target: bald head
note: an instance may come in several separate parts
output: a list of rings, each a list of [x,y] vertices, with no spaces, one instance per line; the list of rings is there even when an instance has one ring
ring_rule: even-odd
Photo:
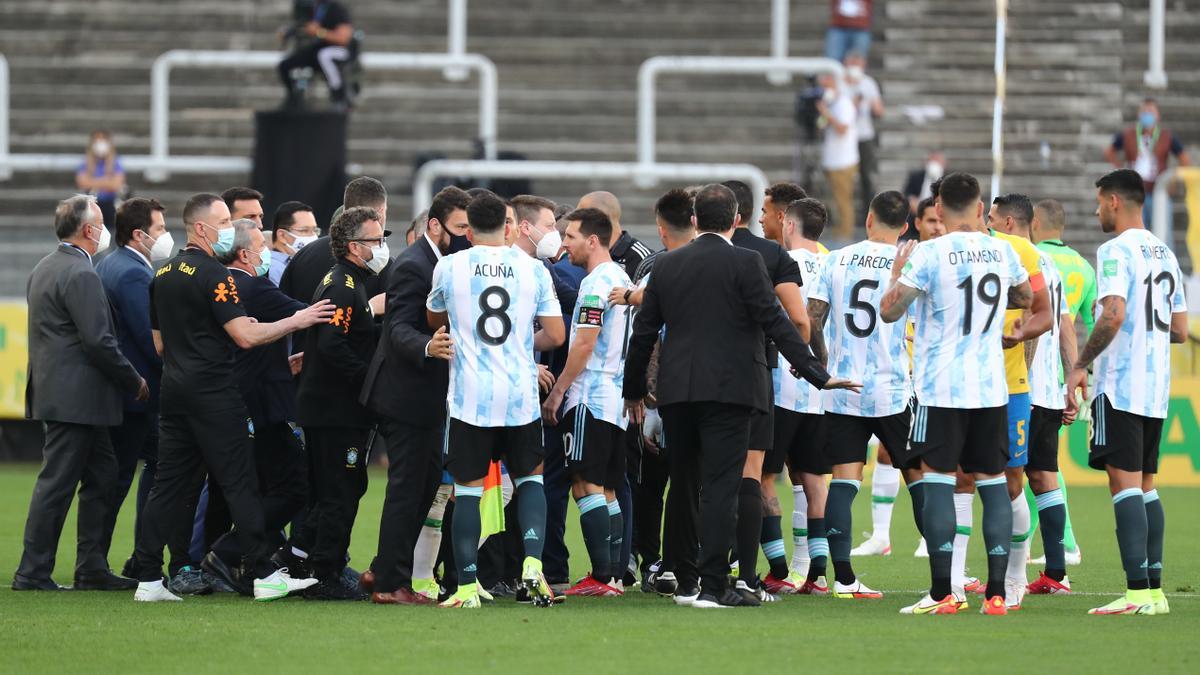
[[[582,197],[577,205],[577,209],[594,208],[604,213],[609,219],[613,226],[614,239],[620,236],[621,230],[620,224],[621,212],[620,202],[613,193],[605,191],[597,191],[586,194]]]

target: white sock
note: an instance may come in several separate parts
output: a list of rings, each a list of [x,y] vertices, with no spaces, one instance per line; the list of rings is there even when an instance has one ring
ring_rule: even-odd
[[[884,542],[890,544],[890,524],[895,500],[899,490],[901,472],[889,464],[877,463],[872,479],[871,495],[872,499],[872,513],[873,531],[871,537]]]
[[[308,558],[308,553],[293,546],[291,549],[292,554],[299,558],[303,560]]]
[[[1006,580],[1022,586],[1027,584],[1026,568],[1029,546],[1029,538],[1031,526],[1031,515],[1028,503],[1023,494],[1019,494],[1011,503],[1013,512],[1012,540],[1008,562]]]
[[[974,493],[955,493],[954,498],[956,521],[956,531],[953,543],[951,574],[951,586],[960,590],[966,583],[965,567],[968,547],[973,521],[973,513]]]
[[[420,533],[414,549],[413,569],[412,578],[417,579],[432,579],[434,575],[434,569],[442,538],[442,521],[452,488],[451,484],[444,484],[439,487]]]
[[[807,527],[807,499],[802,485],[794,485],[792,489],[794,498],[794,502],[792,514],[793,542],[793,553],[790,565],[792,569],[806,568],[809,561]]]

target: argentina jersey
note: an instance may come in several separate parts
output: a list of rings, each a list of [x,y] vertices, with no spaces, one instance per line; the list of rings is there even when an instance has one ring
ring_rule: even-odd
[[[1029,278],[1009,242],[977,232],[954,232],[917,245],[901,273],[900,282],[921,292],[914,302],[914,388],[918,402],[925,406],[965,409],[989,408],[1007,405],[1008,395],[1001,337],[1009,288],[1024,282]]]
[[[1143,229],[1132,229],[1101,245],[1097,252],[1097,301],[1094,314],[1098,320],[1103,311],[1102,300],[1109,296],[1123,297],[1126,304],[1125,318],[1118,333],[1096,361],[1094,395],[1105,394],[1115,409],[1147,417],[1165,419],[1170,385],[1170,326],[1173,313],[1186,312],[1186,306],[1181,271],[1174,253],[1153,234]]]
[[[532,423],[540,417],[536,364],[533,358],[535,317],[562,316],[551,278],[544,265],[515,248],[491,246],[476,246],[441,259],[435,268],[427,308],[433,312],[447,312],[454,347],[447,398],[449,416],[471,425],[482,427],[514,427]]]
[[[797,413],[819,414],[823,412],[821,391],[803,379],[794,377],[791,373],[791,365],[780,352],[777,367],[772,370],[774,397],[774,405]],[[788,252],[798,263],[803,283],[801,291],[807,293],[817,279],[825,254],[798,249]]]
[[[1038,337],[1034,357],[1030,367],[1030,400],[1032,405],[1047,409],[1062,410],[1065,406],[1065,389],[1063,385],[1063,370],[1060,352],[1061,336],[1060,319],[1065,316],[1070,320],[1070,307],[1066,294],[1063,278],[1050,256],[1043,253],[1040,264],[1048,293],[1053,316],[1050,329]]]
[[[825,412],[864,417],[886,417],[904,412],[910,398],[909,361],[905,338],[906,322],[884,323],[878,316],[878,305],[889,284],[896,247],[885,243],[865,241],[831,252],[825,259],[820,274],[808,298],[829,303],[825,332],[828,355],[827,369],[833,377],[863,383],[861,394],[846,390],[823,391]]]
[[[623,408],[622,390],[625,358],[632,325],[632,306],[612,305],[608,299],[613,288],[628,288],[633,284],[620,265],[610,261],[598,266],[582,280],[571,324],[571,344],[575,343],[578,331],[599,330],[593,351],[582,372],[569,387],[565,397],[567,411],[581,404],[585,405],[594,417],[624,429],[627,425]]]

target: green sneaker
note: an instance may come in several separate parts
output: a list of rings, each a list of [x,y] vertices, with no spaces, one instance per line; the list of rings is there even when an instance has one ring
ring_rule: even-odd
[[[443,602],[439,604],[439,607],[448,608],[480,609],[482,605],[475,585],[468,585],[459,589],[456,593]]]
[[[555,601],[555,596],[544,575],[542,562],[538,559],[533,557],[526,557],[523,564],[522,582],[534,605],[541,607],[548,607],[553,605]]]
[[[1151,597],[1149,589],[1127,590],[1125,595],[1103,606],[1089,610],[1089,614],[1096,615],[1153,615],[1155,611],[1154,603]]]
[[[439,586],[435,579],[420,579],[414,578],[412,581],[412,588],[415,593],[422,595],[436,602],[440,592]]]
[[[1160,588],[1150,589],[1155,615],[1166,615],[1170,613],[1168,601],[1164,591]]]

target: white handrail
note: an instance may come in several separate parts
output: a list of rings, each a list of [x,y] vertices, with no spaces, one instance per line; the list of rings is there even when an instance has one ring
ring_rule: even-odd
[[[1148,87],[1163,89],[1167,87],[1168,79],[1164,69],[1165,55],[1165,0],[1150,0],[1149,7],[1148,69],[1144,75],[1144,82]]]
[[[786,58],[782,59],[767,57],[666,56],[654,56],[642,63],[638,76],[638,163],[649,169],[656,165],[656,83],[658,75],[666,73],[721,74],[757,74],[779,72],[812,74],[833,73],[841,80],[844,68],[837,61],[823,57]],[[654,176],[653,171],[647,170],[643,175]]]
[[[6,180],[11,177],[11,168],[9,164],[9,65],[4,55],[0,53],[0,180]]]
[[[151,166],[146,172],[146,178],[152,181],[163,181],[169,174],[169,120],[170,72],[175,67],[237,66],[242,67],[275,67],[282,56],[278,51],[264,51],[171,50],[159,56],[153,64],[151,74]],[[421,70],[456,68],[477,71],[479,75],[480,96],[479,113],[479,135],[484,145],[486,157],[493,159],[496,155],[496,135],[498,111],[498,77],[495,65],[489,58],[478,54],[366,53],[361,56],[364,67],[380,69]]]
[[[771,57],[778,60],[787,59],[789,48],[790,16],[790,0],[772,0],[771,22]],[[783,70],[774,70],[767,73],[767,81],[775,85],[785,85],[791,81],[791,73]]]
[[[1153,193],[1153,199],[1151,217],[1151,230],[1156,237],[1165,243],[1174,251],[1173,233],[1169,228],[1168,191],[1175,177],[1176,171],[1175,167],[1170,167],[1157,176]],[[1194,268],[1197,263],[1193,263]]]
[[[466,55],[467,29],[467,0],[449,0],[448,7],[448,23],[447,54],[460,57]],[[467,69],[455,66],[444,68],[443,74],[446,79],[453,81],[462,81],[470,74]]]
[[[754,214],[760,209],[769,182],[764,172],[756,166],[745,164],[704,164],[668,163],[648,165],[638,162],[527,161],[504,160],[500,161],[438,159],[423,164],[413,178],[413,211],[414,217],[429,208],[433,196],[432,187],[436,177],[449,177],[524,178],[557,179],[598,178],[638,180],[646,178],[676,180],[685,182],[706,181],[743,180],[748,184],[756,201]],[[761,226],[753,218],[750,226],[757,234],[761,234]]]

